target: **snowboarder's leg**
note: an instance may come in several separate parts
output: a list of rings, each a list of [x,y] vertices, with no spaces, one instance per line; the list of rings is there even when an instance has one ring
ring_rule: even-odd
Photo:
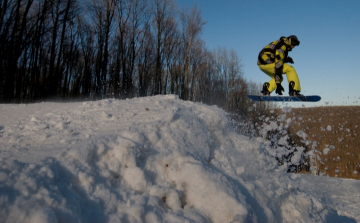
[[[259,65],[260,70],[267,74],[270,78],[271,76],[271,80],[268,82],[269,84],[268,90],[270,93],[274,91],[277,87],[275,79],[275,63],[271,64],[263,65]],[[283,79],[283,77],[282,76],[281,79],[281,83]]]
[[[288,83],[290,84],[290,82],[294,82],[295,84],[293,88],[293,90],[299,91],[300,93],[301,89],[300,82],[296,71],[292,66],[288,64],[284,64],[283,67],[283,74],[284,72],[287,76]]]

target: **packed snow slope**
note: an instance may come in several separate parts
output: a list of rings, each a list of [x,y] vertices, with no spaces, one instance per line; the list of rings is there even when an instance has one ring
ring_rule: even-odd
[[[0,105],[0,222],[68,223],[77,222],[222,222],[360,222],[360,181],[286,173],[286,167],[278,166],[267,140],[260,138],[251,138],[236,133],[233,122],[229,120],[227,113],[217,107],[179,100],[176,96],[170,95],[122,100],[105,100],[80,103],[46,103],[11,105]],[[263,129],[281,128],[273,123]]]

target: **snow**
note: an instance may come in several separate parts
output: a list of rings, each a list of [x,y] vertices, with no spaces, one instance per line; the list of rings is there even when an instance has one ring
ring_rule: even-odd
[[[360,182],[355,180],[286,173],[286,166],[279,166],[273,156],[277,155],[270,146],[271,142],[262,137],[250,137],[237,133],[227,113],[218,107],[180,100],[175,95],[168,95],[122,100],[105,100],[80,103],[44,103],[13,105],[0,104],[0,222],[27,222],[31,223],[76,222],[344,222],[360,222]],[[281,131],[293,121],[280,116],[284,123],[280,125],[266,117],[269,122],[260,132],[264,135],[273,129]],[[292,162],[299,162],[303,147],[298,149]],[[286,135],[279,140],[279,145],[287,145]],[[305,132],[298,132],[299,136],[307,137]]]
[[[330,149],[331,148],[326,148],[323,150],[323,154],[326,155],[329,153]]]
[[[331,125],[328,125],[327,127],[327,131],[331,131],[332,129]]]

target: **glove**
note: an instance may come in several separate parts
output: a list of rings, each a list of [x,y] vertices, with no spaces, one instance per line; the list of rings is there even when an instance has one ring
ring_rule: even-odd
[[[294,64],[294,62],[292,58],[291,57],[287,57],[285,61],[285,63],[289,63]]]
[[[282,83],[277,83],[277,87],[276,92],[278,95],[283,95],[282,92],[283,90],[284,92],[284,89],[281,84]]]

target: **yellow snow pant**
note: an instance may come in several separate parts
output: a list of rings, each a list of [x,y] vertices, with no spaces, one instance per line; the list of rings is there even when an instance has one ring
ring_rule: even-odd
[[[259,65],[260,70],[267,74],[267,75],[271,77],[271,80],[268,82],[270,85],[268,89],[268,90],[270,93],[276,89],[277,87],[275,79],[275,63],[271,63],[273,64]],[[286,74],[288,82],[289,84],[292,80],[295,83],[294,90],[299,91],[301,91],[301,88],[299,79],[295,69],[290,65],[286,64],[284,64],[283,67],[283,73]],[[281,75],[281,82],[283,81],[283,77]]]

